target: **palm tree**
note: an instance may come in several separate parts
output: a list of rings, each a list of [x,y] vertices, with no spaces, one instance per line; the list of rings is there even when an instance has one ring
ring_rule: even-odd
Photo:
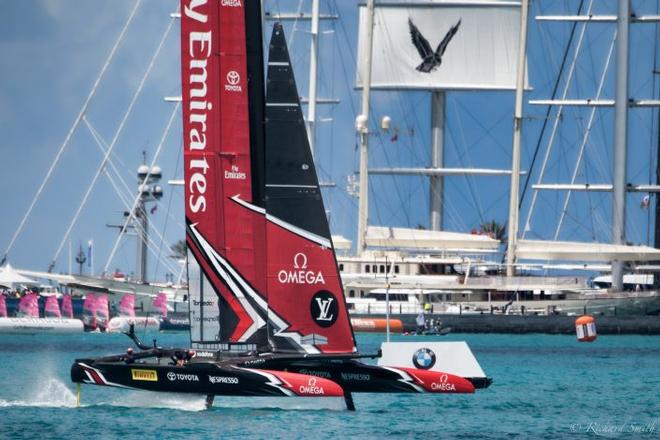
[[[171,246],[172,256],[173,258],[178,259],[185,259],[187,255],[187,246],[185,240],[179,240]]]
[[[490,236],[492,238],[502,241],[506,240],[506,226],[503,225],[494,220],[493,220],[480,224],[480,233],[486,235]]]

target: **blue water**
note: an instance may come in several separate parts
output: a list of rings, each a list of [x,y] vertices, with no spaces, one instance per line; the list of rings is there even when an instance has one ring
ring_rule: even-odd
[[[592,438],[597,436],[628,438],[660,438],[660,338],[644,336],[601,336],[592,344],[577,343],[573,337],[562,335],[450,335],[436,340],[467,340],[488,376],[495,378],[492,387],[472,395],[355,394],[356,413],[346,412],[342,399],[248,398],[217,398],[212,410],[204,410],[203,397],[120,390],[93,386],[82,386],[82,408],[76,408],[74,388],[69,379],[69,367],[74,358],[124,351],[129,344],[124,335],[87,334],[79,336],[0,336],[0,439],[19,438],[120,438],[124,439],[171,438],[347,438],[378,438],[385,437],[426,439],[439,438],[483,439],[496,438]],[[385,335],[358,335],[360,351],[376,351]],[[159,334],[160,345],[186,345],[185,333]],[[413,337],[398,337],[409,342]]]

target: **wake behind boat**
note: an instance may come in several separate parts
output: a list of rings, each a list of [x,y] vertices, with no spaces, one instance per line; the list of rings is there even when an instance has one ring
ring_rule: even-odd
[[[266,78],[262,54],[260,2],[214,2],[183,0],[181,23],[186,225],[191,348],[167,348],[144,345],[130,332],[141,350],[94,359],[76,359],[70,371],[74,383],[160,391],[206,394],[209,406],[215,395],[259,396],[344,396],[348,409],[354,409],[352,392],[470,393],[491,383],[465,343],[385,344],[378,353],[359,354],[351,326],[319,184],[303,121],[300,103],[282,25],[276,24],[272,32]],[[363,358],[379,359],[377,366],[361,362]]]

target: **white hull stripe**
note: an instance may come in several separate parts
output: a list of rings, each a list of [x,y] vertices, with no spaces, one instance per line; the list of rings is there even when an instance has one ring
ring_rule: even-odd
[[[287,396],[296,396],[290,389],[283,387],[283,381],[276,376],[270,373],[266,372],[262,370],[252,369],[239,367],[235,367],[235,368],[257,374],[267,378],[270,381],[267,384],[283,392]]]
[[[389,367],[382,367],[397,374],[402,378],[397,380],[404,383],[405,383],[413,388],[418,392],[423,393],[427,391],[415,383],[415,379],[410,375],[406,372],[395,368]]]
[[[108,381],[103,374],[99,370],[88,365],[83,363],[78,363],[83,369],[88,378],[85,382],[91,384],[110,386],[131,389],[137,389],[132,387],[131,387]],[[97,376],[100,379],[101,383],[96,380],[90,372],[91,369]]]

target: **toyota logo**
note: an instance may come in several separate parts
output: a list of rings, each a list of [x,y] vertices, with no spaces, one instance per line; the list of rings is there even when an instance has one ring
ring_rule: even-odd
[[[237,85],[240,81],[240,77],[239,73],[233,70],[228,72],[226,76],[227,82],[231,85]]]
[[[177,380],[176,379],[176,374],[173,372],[168,372],[167,374],[167,378],[171,381]]]

